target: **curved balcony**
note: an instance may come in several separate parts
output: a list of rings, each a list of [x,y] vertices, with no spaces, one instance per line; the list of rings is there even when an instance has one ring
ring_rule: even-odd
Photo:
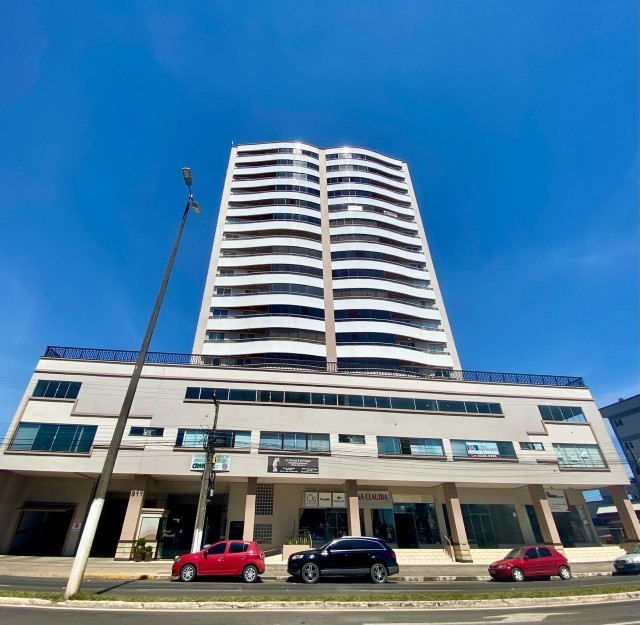
[[[235,175],[241,176],[262,175],[267,175],[279,172],[286,173],[293,172],[291,173],[309,174],[318,177],[318,172],[307,167],[307,163],[300,161],[293,161],[294,164],[278,164],[277,161],[264,161],[265,164],[258,163],[254,166],[250,163],[246,163],[241,167],[233,171]]]
[[[334,199],[339,197],[346,198],[344,197],[371,199],[376,199],[385,202],[394,207],[398,207],[406,209],[411,209],[411,200],[408,195],[400,194],[384,189],[364,183],[342,183],[338,184],[333,184],[328,186],[328,198]]]
[[[398,293],[402,295],[416,298],[422,300],[430,300],[435,301],[436,297],[434,289],[428,288],[416,288],[403,283],[382,279],[359,277],[348,277],[344,278],[333,278],[333,287],[334,291],[339,290],[369,289],[374,290],[388,291],[394,293]]]
[[[373,319],[369,320],[361,319],[341,319],[336,321],[336,332],[353,332],[374,333],[393,334],[411,339],[446,344],[447,340],[446,333],[442,330],[438,330],[418,327],[393,320],[389,320]]]
[[[379,168],[374,164],[353,163],[346,165],[334,165],[332,161],[329,160],[326,167],[327,175],[339,174],[343,172],[351,173],[352,172],[357,172],[356,175],[362,174],[372,176],[370,175],[379,176],[386,180],[392,180],[393,182],[406,185],[405,177],[402,171],[395,174],[390,174]]]
[[[254,237],[243,239],[223,239],[221,243],[221,248],[226,250],[231,249],[254,249],[259,247],[272,246],[297,246],[311,249],[322,252],[322,246],[321,242],[302,237],[288,236],[267,236],[265,237]]]
[[[298,191],[265,191],[263,192],[252,193],[230,194],[229,197],[229,203],[240,202],[246,203],[254,201],[276,200],[285,197],[291,199],[295,199],[308,201],[312,201],[319,204],[319,200],[318,196]]]
[[[331,242],[331,251],[334,252],[357,250],[377,252],[398,258],[400,263],[404,260],[404,263],[414,262],[419,263],[424,263],[424,255],[419,252],[410,252],[405,249],[394,246],[365,241],[361,242],[355,241],[346,241],[344,242]]]
[[[325,152],[328,161],[335,165],[339,161],[343,160],[358,163],[366,161],[387,167],[395,172],[400,172],[403,168],[403,162],[375,151],[364,148],[350,147],[342,147],[340,148],[328,148]]]
[[[421,270],[409,267],[404,264],[395,263],[391,261],[363,259],[336,259],[331,262],[332,270],[353,269],[368,269],[382,271],[388,274],[393,274],[399,276],[394,281],[400,281],[400,277],[427,281],[431,280],[430,272],[427,269]]]
[[[218,308],[248,308],[258,306],[274,305],[279,304],[288,305],[305,306],[315,308],[322,308],[323,298],[304,294],[300,294],[273,292],[267,292],[269,293],[249,294],[219,295],[214,294],[211,299],[211,307]]]
[[[338,171],[327,172],[327,184],[329,189],[338,184],[356,184],[368,186],[399,194],[404,197],[408,196],[408,187],[404,181],[393,181],[385,177],[373,173]],[[335,179],[360,179],[358,180],[337,180]]]
[[[385,202],[376,198],[368,197],[344,196],[342,197],[329,197],[328,200],[329,210],[331,213],[331,206],[336,205],[341,205],[345,204],[350,205],[359,205],[364,204],[377,207],[383,210],[394,212],[415,219],[415,213],[412,207],[399,206],[390,202]]]
[[[286,178],[274,176],[272,177],[248,180],[233,180],[231,184],[231,195],[240,190],[244,193],[248,193],[256,187],[260,187],[276,185],[291,185],[309,187],[319,192],[320,187],[319,183],[312,180],[295,178],[295,177]],[[263,192],[258,189],[254,192],[260,193]],[[245,175],[245,170],[242,175]]]
[[[338,310],[361,309],[369,309],[392,312],[405,315],[427,320],[441,321],[442,317],[440,311],[434,307],[419,306],[385,298],[380,298],[368,296],[340,297],[334,291],[334,308]]]
[[[299,232],[302,231],[319,236],[321,233],[321,226],[301,221],[289,220],[262,220],[242,223],[229,223],[225,224],[225,234],[232,233],[263,232],[274,230],[291,230]]]
[[[302,153],[306,151],[312,154],[317,160],[319,151],[316,146],[299,141],[267,141],[262,142],[242,144],[238,146],[238,157],[244,154],[270,153],[276,151],[277,153]],[[282,149],[287,152],[277,152]]]
[[[410,236],[415,232],[415,236],[419,236],[418,226],[416,222],[407,222],[391,216],[370,211],[350,210],[342,210],[340,211],[334,211],[330,212],[330,223],[331,227],[337,227],[332,224],[341,219],[358,219],[370,221],[375,221],[376,223],[389,225],[407,231],[403,234]],[[385,228],[381,224],[380,228]]]
[[[282,167],[295,168],[300,168],[305,171],[310,171],[315,173],[319,172],[319,165],[317,161],[308,157],[299,157],[296,155],[286,155],[266,155],[264,156],[235,162],[234,171],[242,172],[248,169],[260,170],[262,168]]]
[[[278,338],[265,338],[257,340],[231,341],[205,341],[203,347],[203,355],[229,356],[256,355],[272,352],[273,353],[302,354],[308,356],[326,357],[326,349],[324,343],[320,343],[297,340],[290,340]]]
[[[290,205],[271,205],[268,204],[242,208],[235,208],[229,207],[227,210],[227,218],[230,219],[248,217],[256,217],[278,213],[289,213],[297,215],[319,218],[319,209]]]
[[[372,204],[366,201],[351,201],[335,202],[336,198],[332,198],[328,206],[330,215],[346,212],[350,215],[359,216],[372,219],[382,215],[398,221],[396,222],[403,227],[418,227],[413,210],[406,212]]]
[[[215,281],[215,287],[241,287],[257,285],[268,285],[275,281],[284,283],[299,284],[321,288],[323,287],[323,279],[302,274],[289,273],[266,272],[262,274],[238,274],[230,276],[216,276]]]
[[[244,331],[254,329],[280,328],[285,327],[293,329],[305,330],[309,330],[321,332],[325,332],[325,324],[324,320],[301,315],[271,314],[266,312],[262,314],[250,315],[245,315],[234,317],[210,317],[207,321],[207,330],[220,331]]]
[[[298,264],[319,269],[322,269],[323,263],[321,258],[316,258],[294,254],[266,254],[258,253],[247,256],[220,256],[218,263],[218,268],[235,268],[244,267],[261,264]]]
[[[384,346],[384,358],[399,360],[404,363],[418,364],[435,367],[448,368],[453,368],[453,358],[448,354],[440,352],[434,353],[419,351],[411,348],[390,344],[337,344],[337,357],[340,359],[363,358],[379,358],[382,352],[380,347]]]
[[[342,226],[332,226],[330,229],[331,236],[337,236],[347,234],[378,237],[381,237],[414,247],[422,247],[422,243],[420,239],[417,235],[411,236],[405,235],[392,230],[370,226],[344,225]]]

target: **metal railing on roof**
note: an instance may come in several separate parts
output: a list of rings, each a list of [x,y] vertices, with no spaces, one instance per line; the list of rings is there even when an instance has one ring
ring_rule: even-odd
[[[383,364],[350,362],[327,363],[321,360],[309,360],[302,358],[263,358],[251,356],[222,357],[213,355],[157,352],[148,352],[145,362],[151,364],[161,364],[195,366],[263,368],[287,370],[309,370],[348,374],[426,378],[457,381],[554,386],[563,387],[585,387],[583,378],[579,377],[536,374],[509,373],[445,369],[416,366],[390,365]],[[50,358],[112,362],[135,363],[138,351],[77,347],[47,346],[43,358]]]

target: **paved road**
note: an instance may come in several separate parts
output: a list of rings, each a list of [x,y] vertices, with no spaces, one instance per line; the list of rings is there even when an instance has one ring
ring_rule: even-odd
[[[166,580],[110,580],[85,578],[81,590],[86,592],[115,595],[189,596],[198,597],[269,595],[337,595],[364,592],[372,594],[403,592],[436,591],[470,592],[475,591],[492,592],[512,589],[560,589],[617,584],[637,584],[640,580],[639,576],[604,576],[602,577],[578,578],[565,582],[555,578],[549,581],[528,581],[518,584],[511,582],[474,581],[438,582],[395,582],[392,577],[388,583],[379,585],[352,579],[321,581],[313,586],[299,582],[269,580],[254,584],[246,584],[233,580],[210,579],[188,583]],[[42,578],[6,576],[0,576],[0,590],[22,590],[62,592],[67,580],[59,578]]]
[[[637,602],[611,602],[600,604],[569,606],[557,605],[523,609],[514,608],[479,610],[382,610],[370,609],[366,611],[345,610],[335,611],[272,611],[260,610],[259,615],[254,611],[193,611],[186,613],[151,611],[89,611],[76,608],[48,608],[0,607],[0,625],[86,625],[87,621],[94,625],[112,625],[116,620],[123,625],[175,625],[182,622],[191,625],[295,625],[506,625],[529,625],[536,622],[545,625],[640,625],[640,618]]]

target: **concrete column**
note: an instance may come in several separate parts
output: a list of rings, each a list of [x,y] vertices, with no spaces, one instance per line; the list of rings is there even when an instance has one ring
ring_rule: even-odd
[[[634,510],[632,502],[628,498],[625,487],[620,485],[610,486],[608,488],[618,512],[626,535],[627,541],[632,542],[636,542],[640,541],[640,524]]]
[[[347,508],[348,514],[348,531],[350,536],[361,536],[359,509],[359,503],[357,487],[357,480],[346,480],[346,487]]]
[[[138,475],[134,479],[131,491],[130,492],[128,504],[123,523],[120,537],[114,559],[119,560],[127,560],[131,559],[133,543],[136,539],[136,533],[147,486],[148,476],[144,475]]]
[[[373,517],[372,510],[367,509],[363,510],[365,530],[365,535],[373,537],[374,536],[373,532],[372,515]]]
[[[533,530],[525,507],[526,506],[517,502],[514,505],[518,519],[519,524],[523,535],[523,539],[526,544],[535,544],[536,542]]]
[[[456,561],[461,562],[473,562],[464,524],[457,488],[455,483],[446,483],[442,485],[445,498],[445,503],[449,519],[449,523],[452,535],[452,543]]]
[[[2,471],[0,474],[0,527],[2,527],[0,534],[0,553],[7,553],[11,545],[21,514],[17,509],[24,502],[26,489],[25,487],[26,477],[7,471]]]
[[[540,527],[544,543],[552,546],[562,553],[564,553],[564,549],[561,542],[559,535],[543,486],[538,484],[533,484],[528,486],[529,493]]]
[[[82,480],[78,486],[70,487],[70,491],[73,491],[78,499],[72,522],[79,521],[83,527],[91,503],[93,499],[94,489],[96,482],[94,479]],[[76,551],[81,534],[81,531],[75,531],[72,529],[68,532],[62,553],[63,556],[73,556]]]
[[[255,518],[256,488],[257,482],[257,477],[249,477],[247,484],[247,492],[245,504],[244,521],[243,540],[253,541]]]

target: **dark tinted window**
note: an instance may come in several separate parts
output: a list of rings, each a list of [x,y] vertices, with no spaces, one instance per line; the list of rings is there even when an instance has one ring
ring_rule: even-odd
[[[229,394],[229,400],[236,401],[247,401],[256,402],[256,390],[236,389],[230,389]]]
[[[310,393],[304,392],[286,391],[285,396],[285,402],[287,403],[310,404]]]
[[[345,434],[339,434],[339,443],[365,444],[365,435]]]
[[[550,550],[546,547],[539,547],[538,550],[540,557],[548,557],[552,556],[552,554]]]
[[[238,542],[231,542],[230,545],[229,549],[229,553],[241,553],[247,551],[248,547],[249,547],[248,543]]]
[[[226,545],[226,543],[218,543],[209,548],[207,553],[211,555],[212,554],[221,554],[225,553]]]
[[[356,544],[355,546],[356,541],[348,539],[346,540],[340,540],[335,542],[332,546],[332,550],[347,550],[356,549]]]
[[[466,412],[465,403],[461,401],[438,400],[438,404],[439,410],[443,411],[454,412]]]
[[[77,398],[81,383],[77,382],[46,380],[39,380],[36,385],[33,394],[34,397],[42,397],[64,399],[73,399]]]
[[[357,539],[352,541],[354,544],[354,549],[380,549],[383,547],[375,541],[369,540],[363,540]]]
[[[391,397],[391,407],[395,409],[399,409],[414,410],[415,408],[415,404],[413,398],[395,397]]]
[[[436,401],[427,399],[415,399],[415,404],[416,410],[433,411],[437,411]]]
[[[525,558],[530,559],[539,558],[538,553],[536,549],[534,548],[530,548],[532,549],[528,549],[525,553]]]

